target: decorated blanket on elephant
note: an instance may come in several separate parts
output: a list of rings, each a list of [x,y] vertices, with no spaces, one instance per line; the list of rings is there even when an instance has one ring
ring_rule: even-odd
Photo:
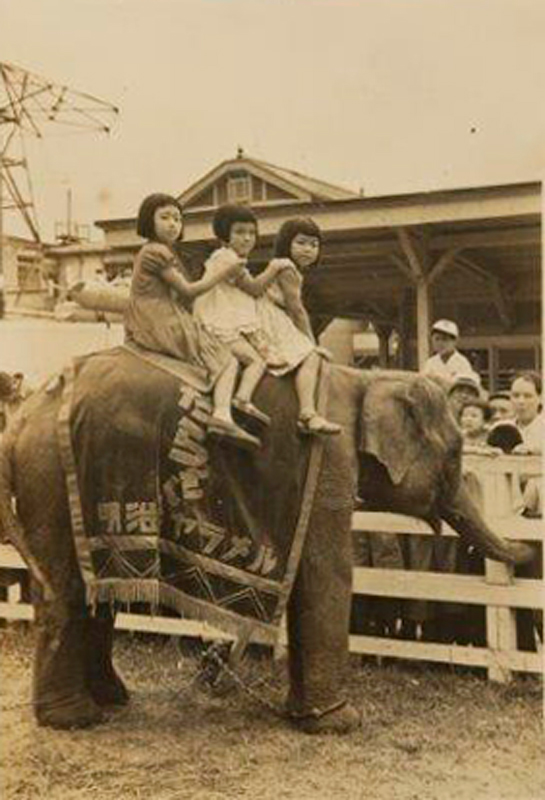
[[[321,451],[320,443],[309,444],[296,435],[297,402],[292,378],[265,378],[257,393],[257,402],[273,419],[273,425],[262,433],[262,447],[256,454],[242,451],[226,441],[206,439],[206,423],[211,410],[210,399],[176,375],[176,361],[144,359],[124,346],[76,360],[66,373],[63,400],[59,421],[59,433],[77,553],[89,602],[145,602],[162,605],[192,617],[203,618],[238,635],[256,634],[261,641],[274,641],[299,562]]]

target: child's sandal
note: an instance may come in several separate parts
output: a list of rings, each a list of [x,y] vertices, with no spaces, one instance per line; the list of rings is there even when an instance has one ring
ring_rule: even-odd
[[[341,426],[326,419],[316,413],[315,415],[300,417],[297,424],[298,429],[301,434],[308,435],[336,435],[340,433],[342,429]]]
[[[232,401],[232,406],[241,413],[257,421],[266,426],[270,426],[271,422],[271,418],[259,409],[251,402],[235,397]]]
[[[223,438],[244,449],[252,451],[258,450],[261,446],[260,440],[247,432],[233,422],[229,422],[225,420],[211,417],[207,427],[207,434],[210,436]]]

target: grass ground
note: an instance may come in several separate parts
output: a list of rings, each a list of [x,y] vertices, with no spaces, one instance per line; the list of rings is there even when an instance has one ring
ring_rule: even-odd
[[[414,666],[352,662],[348,681],[350,694],[363,713],[362,729],[349,737],[310,737],[290,729],[285,722],[238,692],[221,698],[196,688],[191,682],[198,661],[188,653],[182,655],[174,639],[125,634],[117,636],[116,660],[133,692],[131,705],[113,714],[106,723],[90,731],[60,732],[36,727],[29,705],[33,631],[21,623],[0,629],[1,669],[0,709],[1,797],[5,800],[186,800],[217,800],[225,798],[361,800],[534,800],[545,798],[545,740],[541,726],[541,687],[536,679],[520,679],[507,687],[489,684],[480,676]],[[280,706],[286,686],[285,665],[250,658],[242,665],[243,676],[269,699]]]

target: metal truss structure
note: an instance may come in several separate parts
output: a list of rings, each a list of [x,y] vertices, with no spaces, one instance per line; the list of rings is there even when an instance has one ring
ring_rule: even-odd
[[[119,110],[107,101],[53,82],[43,77],[9,63],[0,62],[0,244],[2,233],[2,216],[4,210],[14,210],[22,216],[36,242],[41,241],[25,144],[25,137],[43,138],[50,125],[60,125],[71,129],[75,132],[95,131],[109,133],[112,122]]]

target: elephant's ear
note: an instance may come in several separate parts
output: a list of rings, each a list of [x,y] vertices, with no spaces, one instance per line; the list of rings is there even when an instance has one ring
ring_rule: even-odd
[[[396,380],[392,378],[385,378],[374,383],[370,386],[363,400],[361,437],[360,446],[363,451],[377,458],[386,468],[393,483],[400,484],[409,469],[419,457],[425,443],[425,439],[415,406],[416,399],[411,386],[406,380]]]

